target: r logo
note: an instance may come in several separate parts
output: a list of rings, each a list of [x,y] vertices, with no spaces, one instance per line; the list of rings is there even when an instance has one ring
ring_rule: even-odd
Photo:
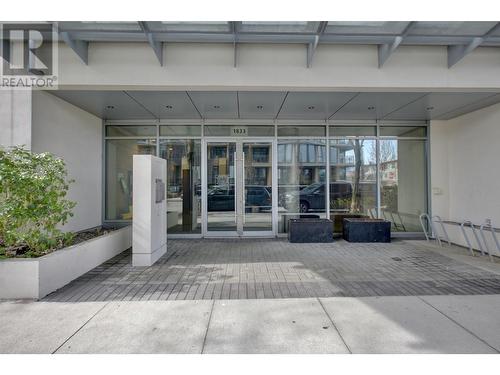
[[[38,87],[51,88],[57,74],[57,59],[58,37],[57,30],[52,24],[46,23],[0,23],[0,54],[2,58],[0,69],[1,86],[6,87]]]

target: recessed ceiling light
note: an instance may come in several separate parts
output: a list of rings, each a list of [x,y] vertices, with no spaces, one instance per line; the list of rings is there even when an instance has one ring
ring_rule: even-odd
[[[173,109],[173,106],[171,105],[166,105],[165,107],[170,110],[171,109]]]
[[[264,108],[262,105],[258,105],[256,108],[260,110]]]
[[[307,109],[310,110],[314,110],[315,108],[315,106],[311,105],[312,106],[308,106]]]
[[[376,108],[373,106],[368,106],[367,110],[368,109],[369,110],[373,110]]]
[[[216,109],[220,109],[220,106],[218,105],[214,105],[213,108]]]
[[[116,108],[112,105],[108,105],[107,107],[106,105],[106,109],[112,110]]]
[[[433,106],[430,106],[425,109],[429,111],[434,110],[434,107]]]

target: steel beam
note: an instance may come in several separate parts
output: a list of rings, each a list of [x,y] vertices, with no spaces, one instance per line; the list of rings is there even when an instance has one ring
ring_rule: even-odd
[[[415,23],[414,21],[411,22],[409,22],[401,34],[395,37],[393,41],[389,44],[385,43],[378,46],[378,65],[380,69],[383,65],[391,55],[404,40],[407,37]]]
[[[84,40],[75,40],[69,32],[64,31],[59,33],[60,38],[73,50],[85,65],[88,65],[88,56],[89,42]]]
[[[159,42],[180,42],[219,43],[234,43],[234,38],[233,34],[228,32],[220,33],[173,32],[153,31],[155,40]],[[98,41],[103,42],[146,42],[147,39],[144,32],[132,31],[125,31],[121,32],[113,31],[78,31],[64,30],[69,32],[74,40]],[[301,33],[293,34],[259,33],[238,33],[238,43],[288,43],[307,44],[311,42],[315,34],[305,34]],[[392,44],[398,35],[340,34],[328,34],[324,33],[321,38],[321,44],[366,44],[371,45]],[[465,44],[470,43],[471,37],[459,36],[413,35],[408,35],[401,43],[401,45],[441,45],[443,46]],[[490,36],[484,43],[484,45],[493,46],[500,46],[500,36]]]
[[[241,23],[239,20],[238,22],[234,21],[230,21],[229,24],[231,34],[233,38],[233,67],[237,68],[237,55],[238,45],[239,31],[241,28]]]
[[[324,33],[328,23],[327,21],[321,21],[319,24],[318,29],[313,41],[307,45],[307,68],[310,68],[312,64],[312,60],[321,37]]]
[[[153,50],[161,66],[165,65],[164,64],[163,55],[163,42],[157,40],[155,36],[155,33],[151,32],[147,22],[143,21],[138,21],[139,25],[144,33],[146,37],[147,42],[149,43]]]
[[[451,68],[453,66],[474,50],[481,45],[494,33],[500,29],[500,23],[498,23],[481,37],[474,37],[468,44],[460,45],[451,45],[447,47],[448,68]]]
[[[480,37],[477,37],[472,39],[468,45],[455,45],[447,47],[447,54],[448,68],[450,68],[479,46],[484,42],[484,38]]]

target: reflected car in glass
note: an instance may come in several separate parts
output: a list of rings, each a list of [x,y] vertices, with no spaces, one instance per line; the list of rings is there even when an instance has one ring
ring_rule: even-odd
[[[235,189],[233,184],[229,186],[214,186],[208,190],[207,199],[207,211],[235,211]],[[258,209],[259,211],[270,210],[272,209],[272,192],[271,187],[267,186],[247,185],[249,186],[245,186],[245,207],[246,211],[254,209]]]
[[[296,191],[289,191],[282,196],[280,200],[280,205],[290,211],[304,213],[311,211],[325,211],[325,190],[326,184],[322,183],[314,183]],[[338,181],[330,184],[330,202],[338,202],[339,208],[348,207],[348,201],[352,196],[352,186],[350,182],[344,181]]]

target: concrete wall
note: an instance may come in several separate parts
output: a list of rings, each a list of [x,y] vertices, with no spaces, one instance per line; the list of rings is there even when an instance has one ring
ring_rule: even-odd
[[[219,88],[247,90],[350,90],[404,89],[423,90],[455,89],[466,90],[500,88],[500,67],[497,48],[479,47],[450,70],[447,66],[447,50],[445,46],[400,46],[380,70],[377,63],[377,47],[364,45],[318,45],[311,68],[306,68],[306,45],[276,44],[239,44],[237,51],[237,67],[233,67],[233,45],[227,44],[167,43],[164,48],[165,67],[160,65],[148,43],[96,43],[89,44],[89,65],[83,64],[69,47],[60,42],[59,84],[60,88],[163,89],[198,90],[215,90]]]
[[[76,201],[77,205],[74,210],[74,216],[63,228],[67,230],[80,230],[101,225],[102,157],[102,123],[100,119],[48,93],[36,91],[33,95],[32,148],[34,152],[50,152],[64,159],[68,169],[68,176],[76,181],[71,186],[68,196],[70,200]]]
[[[498,164],[500,159],[500,103],[448,121],[432,121],[431,126],[431,164],[432,200],[433,214],[456,220],[468,219],[480,225],[487,218],[491,219],[494,226],[500,227],[500,169]],[[450,228],[453,242],[465,244],[459,231],[455,228]],[[489,248],[495,248],[492,241]]]
[[[398,141],[397,159],[398,161],[398,211],[399,211],[407,231],[421,231],[421,226],[419,220],[419,214],[427,212],[427,197],[426,193],[427,187],[427,167],[425,153],[425,141]]]
[[[31,141],[32,93],[30,89],[16,90],[4,88],[0,90],[0,146],[7,146],[24,145],[25,148],[31,149]]]

